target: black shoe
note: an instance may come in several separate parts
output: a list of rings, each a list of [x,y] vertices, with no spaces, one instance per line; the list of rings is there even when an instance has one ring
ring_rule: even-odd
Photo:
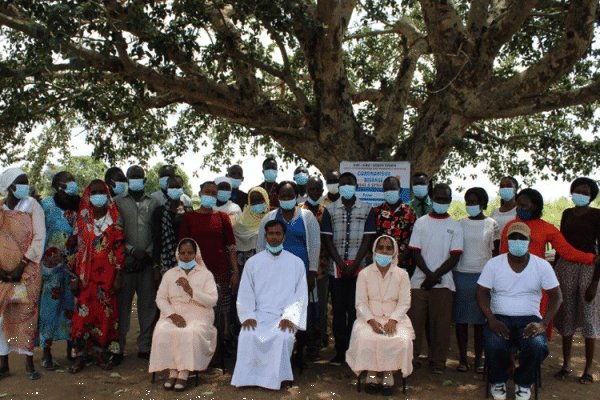
[[[344,356],[340,355],[337,355],[328,363],[335,366],[339,366],[342,365],[345,361],[345,360]]]
[[[382,385],[380,390],[380,394],[384,396],[392,396],[393,392],[393,387],[389,385]]]
[[[150,354],[149,352],[138,352],[138,353],[137,357],[141,359],[149,360]]]
[[[375,383],[369,383],[365,385],[367,386],[366,387],[365,391],[369,394],[375,394],[377,393],[379,389],[379,385]]]
[[[117,366],[121,364],[124,358],[124,357],[123,353],[113,353],[109,358],[108,364],[111,366]]]

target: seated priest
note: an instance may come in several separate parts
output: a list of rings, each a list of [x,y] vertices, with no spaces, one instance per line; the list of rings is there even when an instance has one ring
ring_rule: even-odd
[[[253,256],[246,262],[240,284],[237,301],[237,308],[240,321],[242,322],[237,352],[237,359],[231,383],[235,386],[258,386],[279,391],[282,382],[291,383],[293,377],[290,358],[293,350],[295,331],[306,329],[308,293],[304,263],[300,258],[283,249],[286,227],[280,220],[271,220],[265,226],[266,249]]]

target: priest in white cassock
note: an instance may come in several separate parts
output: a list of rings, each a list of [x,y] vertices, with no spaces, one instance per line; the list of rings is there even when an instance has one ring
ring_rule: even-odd
[[[283,249],[286,226],[280,221],[274,220],[268,222],[265,226],[266,249],[250,258],[245,265],[238,292],[237,305],[239,318],[242,323],[239,339],[236,364],[232,379],[232,386],[259,386],[270,389],[279,390],[283,381],[292,381],[293,377],[290,359],[293,349],[295,331],[306,329],[308,293],[304,264],[300,258]]]

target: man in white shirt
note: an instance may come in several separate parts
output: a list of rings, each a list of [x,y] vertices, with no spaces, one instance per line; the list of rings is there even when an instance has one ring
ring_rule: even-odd
[[[484,345],[487,363],[489,367],[489,380],[492,386],[491,392],[494,399],[501,400],[506,399],[506,384],[509,374],[506,368],[510,346],[514,343],[520,347],[519,365],[514,374],[515,390],[515,399],[520,400],[528,400],[531,393],[530,389],[535,380],[535,373],[549,352],[546,342],[546,329],[560,307],[562,299],[559,283],[551,266],[548,262],[528,252],[531,235],[530,227],[520,222],[511,225],[508,229],[507,234],[509,253],[495,257],[488,261],[482,271],[476,291],[476,299],[487,322],[484,332]],[[539,309],[543,288],[548,295],[549,300],[547,311],[542,320]]]
[[[451,188],[446,184],[438,184],[432,191],[432,212],[419,218],[415,223],[409,244],[416,267],[415,271],[411,279],[411,307],[408,313],[415,331],[414,354],[420,354],[422,341],[428,323],[429,339],[428,358],[431,372],[438,374],[444,371],[451,338],[452,313],[455,287],[451,271],[457,264],[463,251],[463,233],[461,224],[447,213],[452,197]]]
[[[283,245],[286,227],[280,220],[271,220],[265,226],[266,250],[261,251],[246,262],[238,291],[237,306],[239,318],[242,323],[238,344],[237,359],[231,383],[234,386],[259,386],[270,389],[279,390],[283,381],[292,381],[293,377],[290,359],[293,349],[295,331],[306,329],[308,290],[304,263],[300,258],[284,250]]]

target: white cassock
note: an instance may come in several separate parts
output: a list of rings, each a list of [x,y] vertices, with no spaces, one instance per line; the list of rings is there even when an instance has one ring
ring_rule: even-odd
[[[306,330],[308,295],[307,283],[304,263],[300,258],[284,250],[277,257],[265,249],[251,258],[246,262],[240,284],[237,301],[238,316],[241,322],[251,319],[257,320],[256,330],[240,330],[236,363],[231,384],[235,386],[259,386],[279,391],[282,381],[293,380],[290,358],[293,350],[294,334],[280,329],[279,324],[282,319],[290,320],[298,330]]]

